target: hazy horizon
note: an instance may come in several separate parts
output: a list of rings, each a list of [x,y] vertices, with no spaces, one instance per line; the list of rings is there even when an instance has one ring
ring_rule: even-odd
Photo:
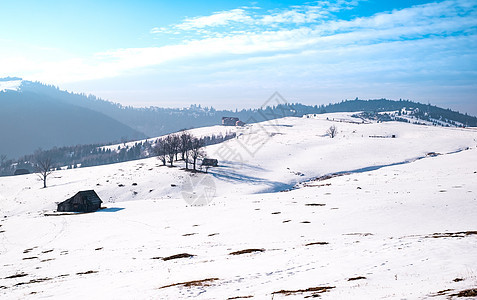
[[[477,115],[476,95],[477,91],[477,2],[469,0],[428,1],[372,1],[348,0],[307,2],[303,1],[213,1],[206,4],[189,1],[178,3],[165,3],[154,1],[126,1],[119,3],[108,1],[86,1],[79,3],[52,0],[39,3],[32,1],[1,3],[0,24],[4,29],[0,35],[0,77],[13,76],[54,85],[69,91],[91,94],[110,101],[133,106],[186,107],[194,103],[221,109],[259,108],[276,90],[288,101],[312,105],[328,104],[347,99],[407,99]]]

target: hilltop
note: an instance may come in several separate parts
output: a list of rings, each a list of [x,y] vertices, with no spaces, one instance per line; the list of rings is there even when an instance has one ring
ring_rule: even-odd
[[[61,298],[99,296],[116,298],[231,299],[243,297],[262,299],[290,299],[319,296],[325,299],[374,299],[420,297],[447,298],[475,287],[474,264],[476,240],[476,145],[477,132],[473,129],[420,125],[401,122],[366,122],[349,112],[298,117],[291,117],[253,124],[237,131],[237,138],[206,147],[208,157],[219,159],[219,166],[206,173],[186,172],[179,161],[175,168],[163,167],[155,157],[104,166],[55,171],[45,190],[34,174],[0,178],[0,237],[3,241],[0,250],[0,295],[6,299],[49,297]],[[89,214],[47,216],[56,209],[56,203],[86,189],[94,189],[102,199],[105,209]],[[332,124],[338,128],[338,135],[331,139],[325,132]],[[203,134],[214,134],[221,127],[201,128]],[[203,206],[193,205],[198,198]]]

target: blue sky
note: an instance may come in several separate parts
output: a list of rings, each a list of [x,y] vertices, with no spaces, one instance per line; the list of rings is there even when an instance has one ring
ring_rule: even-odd
[[[214,1],[130,1],[0,1],[0,77],[17,76],[56,85],[70,91],[90,93],[125,105],[181,107],[194,103],[221,108],[259,107],[273,92],[278,91],[289,101],[316,104],[359,98],[407,99],[449,107],[477,115],[477,4],[476,0],[412,1],[342,0],[330,1]]]

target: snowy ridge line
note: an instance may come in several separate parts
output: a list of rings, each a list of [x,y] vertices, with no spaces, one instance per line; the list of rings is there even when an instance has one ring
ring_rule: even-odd
[[[22,83],[22,81],[20,78],[19,80],[15,80],[1,81],[0,79],[0,92],[4,92],[8,90],[12,90],[17,91],[19,90]]]
[[[279,192],[286,192],[303,187],[306,187],[306,183],[314,181],[324,181],[336,177],[350,175],[352,174],[369,172],[381,169],[382,168],[401,165],[412,163],[426,158],[438,156],[443,155],[449,155],[459,153],[463,151],[471,150],[470,146],[465,148],[462,148],[449,152],[443,154],[432,152],[427,153],[425,156],[421,156],[405,160],[404,161],[387,164],[374,166],[370,166],[357,169],[354,170],[342,171],[330,173],[317,177],[307,180],[299,182],[289,189],[283,190]]]

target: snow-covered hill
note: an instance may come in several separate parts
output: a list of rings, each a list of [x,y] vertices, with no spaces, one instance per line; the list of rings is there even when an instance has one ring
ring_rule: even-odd
[[[219,160],[219,167],[210,169],[208,174],[187,172],[178,167],[164,167],[154,158],[112,165],[54,172],[45,190],[34,174],[0,178],[0,294],[1,299],[38,298],[180,299],[185,298],[216,299],[290,299],[318,295],[326,299],[411,299],[422,298],[445,299],[464,290],[477,287],[475,248],[477,244],[477,132],[473,130],[412,125],[398,122],[365,124],[345,113],[288,118],[250,125],[239,130],[237,139],[207,147],[208,156]],[[92,214],[44,216],[56,208],[55,204],[85,189],[95,189],[107,208]],[[332,140],[325,132],[332,124],[338,128],[339,134]],[[218,126],[202,130],[201,134],[212,134],[224,129]],[[327,179],[322,177],[331,174],[343,175]],[[194,203],[209,203],[203,206],[190,205]]]
[[[18,91],[23,82],[22,78],[14,77],[6,77],[4,78],[0,78],[0,92],[2,92],[8,90]]]

